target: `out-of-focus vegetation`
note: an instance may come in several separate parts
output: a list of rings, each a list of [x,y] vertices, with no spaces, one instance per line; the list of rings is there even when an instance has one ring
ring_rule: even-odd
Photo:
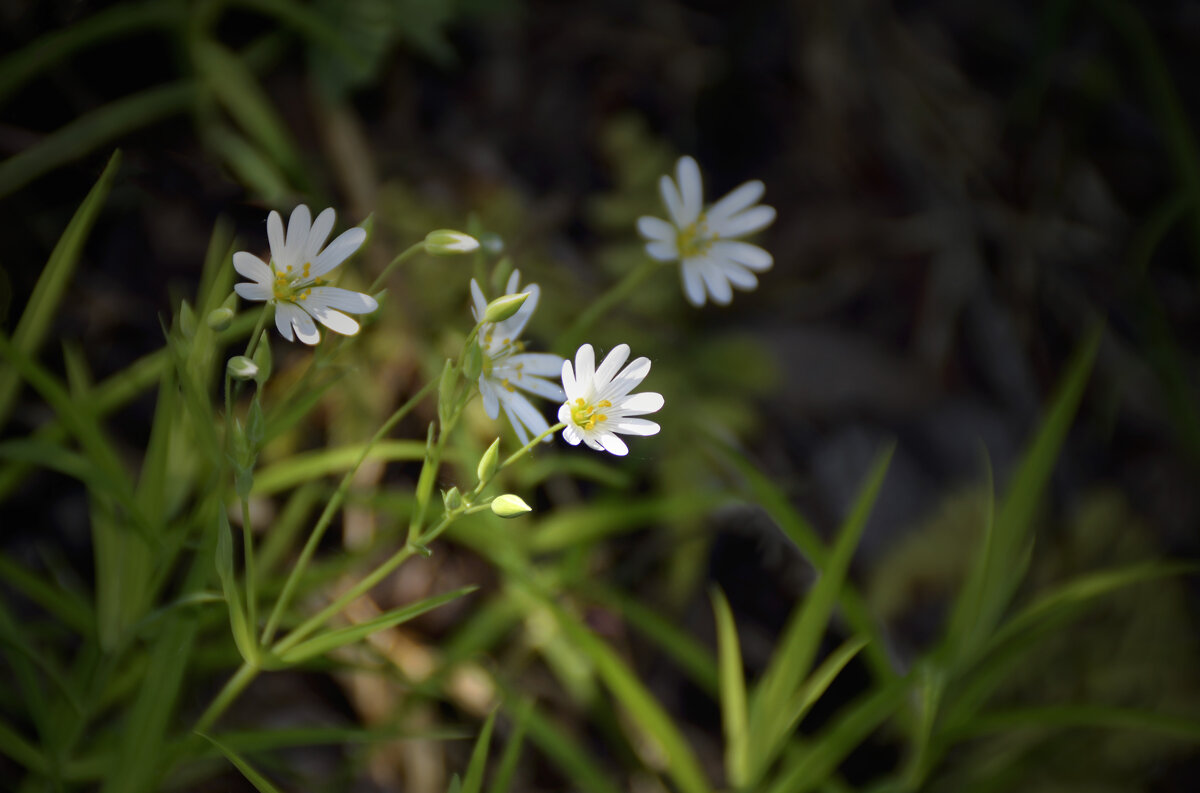
[[[1200,261],[1200,170],[1187,54],[1200,24],[1186,1],[1145,8],[1118,0],[1033,4],[574,4],[416,0],[12,4],[5,9],[0,82],[0,186],[8,254],[0,263],[0,665],[0,777],[17,790],[714,791],[1184,791],[1196,776],[1200,728],[1194,564],[1197,546],[1196,264]],[[501,472],[496,485],[535,506],[528,518],[464,515],[422,555],[406,543],[434,426],[447,427],[430,392],[471,331],[466,282],[474,276],[495,296],[513,266],[543,290],[528,338],[567,357],[585,340],[604,350],[623,342],[655,362],[647,385],[666,397],[661,430],[619,461],[556,444]],[[219,332],[203,320],[230,295],[232,250],[265,250],[264,215],[300,203],[339,208],[339,228],[364,222],[371,236],[341,285],[362,288],[429,229],[449,227],[504,241],[504,252],[451,259],[418,256],[387,278],[381,309],[354,340],[325,339],[315,352],[271,338],[271,377],[224,400],[222,362],[253,340],[254,305]],[[760,240],[777,264],[727,309],[691,309],[671,265],[627,281],[647,260],[634,221],[661,211],[656,182],[683,152],[697,156],[712,194],[759,177],[780,217]],[[329,525],[279,619],[280,636],[306,624],[378,564],[411,547],[411,557],[308,644],[258,641],[315,525]],[[498,434],[507,455],[519,444],[474,401],[441,451],[429,523],[441,515],[435,492],[474,487],[479,457]],[[253,471],[246,511],[218,507],[238,503],[235,471]],[[617,299],[584,328],[581,317],[615,288]],[[402,420],[378,443],[365,442],[399,408]]]

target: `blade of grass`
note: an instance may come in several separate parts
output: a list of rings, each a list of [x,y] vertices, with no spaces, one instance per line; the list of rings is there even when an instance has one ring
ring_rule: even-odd
[[[88,601],[76,593],[53,585],[44,578],[33,573],[4,554],[0,554],[0,578],[15,590],[43,608],[48,613],[84,637],[95,636],[95,618]]]
[[[12,344],[27,357],[34,358],[40,349],[82,253],[84,244],[101,210],[115,179],[121,159],[119,150],[111,156],[104,170],[75,213],[51,254],[26,304],[12,336]],[[0,370],[0,426],[4,423],[11,409],[19,381],[16,370]]]
[[[498,766],[493,775],[492,783],[488,789],[488,793],[508,793],[515,774],[528,724],[531,705],[528,701],[518,708],[515,727],[506,745],[504,753]]]
[[[476,741],[461,788],[462,793],[481,793],[488,757],[491,738],[498,710],[494,709],[489,715]]]
[[[0,753],[5,755],[31,772],[42,774],[48,774],[49,768],[47,761],[38,748],[21,735],[15,728],[0,718]]]
[[[710,591],[716,623],[718,658],[718,667],[720,678],[720,701],[725,742],[725,765],[727,781],[732,788],[741,789],[747,785],[749,772],[749,746],[746,683],[743,671],[740,645],[732,612],[726,597],[720,589],[714,588]]]
[[[345,446],[292,455],[255,473],[253,493],[262,496],[273,494],[330,474],[342,473],[354,466],[362,451],[362,444],[351,444]],[[424,456],[425,448],[423,443],[412,441],[380,441],[369,450],[364,460],[392,462],[421,460]]]
[[[232,532],[223,503],[218,511],[217,545],[215,562],[229,615],[231,630],[236,645],[244,661],[252,666],[256,664],[259,654],[254,631],[247,621],[234,569]],[[247,526],[242,530],[250,530]]]
[[[535,553],[561,550],[596,541],[615,534],[631,530],[666,519],[679,520],[704,515],[729,502],[728,497],[718,493],[689,493],[673,496],[632,500],[624,499],[607,503],[590,503],[584,507],[556,510],[541,520],[537,530],[529,540],[529,549]]]
[[[255,788],[260,793],[280,793],[276,787],[237,753],[212,737],[204,733],[197,733],[203,738],[213,745],[223,755],[229,760]]]
[[[322,655],[340,647],[359,641],[378,631],[395,626],[475,591],[478,586],[466,586],[441,595],[430,597],[404,607],[392,610],[376,618],[348,627],[332,631],[304,641],[280,654],[280,659],[287,664],[297,664],[315,656]]]
[[[839,532],[832,551],[821,568],[821,575],[801,605],[796,608],[775,649],[768,667],[754,690],[749,717],[750,750],[749,782],[752,786],[760,780],[785,744],[791,730],[789,712],[794,695],[813,663],[847,575],[854,552],[883,482],[892,452],[891,447],[878,456]]]
[[[1166,737],[1191,743],[1200,743],[1200,720],[1191,717],[1148,710],[1097,705],[1052,705],[1013,709],[985,714],[973,720],[949,737],[959,739],[1022,729],[1037,729],[1090,728],[1143,730],[1160,734]]]

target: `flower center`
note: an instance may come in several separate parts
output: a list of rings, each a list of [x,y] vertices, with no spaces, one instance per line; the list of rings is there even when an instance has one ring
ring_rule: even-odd
[[[714,242],[718,239],[719,235],[709,232],[703,212],[696,221],[679,231],[677,237],[677,247],[681,258],[685,259],[706,254]]]
[[[326,282],[321,278],[311,278],[311,262],[306,262],[298,273],[293,266],[289,265],[282,271],[276,270],[273,286],[273,297],[276,301],[287,302],[303,301],[311,295],[311,286],[319,286]]]
[[[586,403],[583,398],[577,398],[570,408],[572,420],[575,424],[584,430],[590,431],[600,422],[607,421],[607,414],[595,412],[601,408],[613,407],[609,400],[602,400],[594,405]]]

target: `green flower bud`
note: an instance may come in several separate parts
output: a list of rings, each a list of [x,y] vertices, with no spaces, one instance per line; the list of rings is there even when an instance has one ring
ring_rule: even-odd
[[[492,477],[496,470],[498,462],[499,447],[500,439],[496,438],[482,456],[477,467],[477,474],[478,480],[481,484],[487,482]]]
[[[252,379],[259,373],[259,367],[250,359],[244,356],[241,355],[230,358],[227,364],[227,372],[234,379],[243,381]]]
[[[235,313],[231,308],[225,307],[221,307],[210,311],[206,318],[206,322],[209,328],[216,331],[220,331],[225,329],[230,325]]]
[[[479,249],[480,243],[476,238],[459,231],[447,229],[440,229],[431,232],[426,236],[424,244],[427,252],[433,255],[451,255],[469,253]]]
[[[442,493],[444,506],[447,511],[453,511],[459,509],[463,503],[463,499],[461,494],[457,487],[452,487]]]
[[[512,518],[530,512],[531,508],[518,496],[511,494],[504,494],[493,499],[490,504],[491,509],[494,514],[500,517],[507,518]]]
[[[185,339],[190,340],[194,337],[196,326],[195,314],[190,304],[186,300],[182,302],[179,314],[178,323],[179,328]]]
[[[489,322],[500,322],[513,316],[521,307],[529,295],[528,291],[499,297],[489,303],[485,312],[484,321]]]

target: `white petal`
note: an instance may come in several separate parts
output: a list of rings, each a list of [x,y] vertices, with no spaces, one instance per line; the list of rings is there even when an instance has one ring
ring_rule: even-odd
[[[492,419],[497,418],[499,410],[499,402],[496,391],[496,387],[488,378],[481,374],[479,378],[479,387],[483,402],[483,406],[486,414]]]
[[[523,425],[510,407],[509,403],[505,401],[504,406],[505,414],[517,437],[520,444],[523,446],[528,443],[529,437]]]
[[[274,276],[269,266],[258,257],[245,251],[234,252],[232,259],[235,270],[242,276],[260,284],[268,285],[272,283]]]
[[[506,294],[514,294],[518,292],[518,286],[520,282],[520,273],[519,269],[514,269],[510,275],[506,287]]]
[[[597,400],[606,399],[615,402],[622,398],[639,385],[649,373],[651,366],[650,360],[644,356],[636,359],[615,377],[597,396]]]
[[[695,160],[689,156],[684,156],[677,162],[677,177],[682,200],[682,214],[679,219],[680,228],[693,224],[699,216],[703,206],[702,184],[700,170]]]
[[[696,307],[701,307],[705,304],[706,294],[701,270],[695,259],[683,260],[681,267],[681,274],[685,295],[689,303]]]
[[[267,225],[268,239],[272,257],[278,269],[283,270],[288,262],[284,262],[285,248],[285,238],[281,216],[277,211],[272,210],[268,216]]]
[[[309,308],[317,307],[334,309],[355,314],[365,314],[375,311],[378,307],[377,301],[371,296],[351,290],[335,287],[311,287],[308,297],[304,300],[304,305]]]
[[[302,310],[298,309],[291,316],[294,331],[298,339],[304,343],[310,345],[314,345],[320,340],[320,336],[313,318],[307,313]]]
[[[714,302],[721,305],[728,305],[732,299],[732,290],[728,281],[721,271],[718,265],[710,259],[705,258],[701,262],[701,274],[708,292]]]
[[[281,302],[276,304],[275,311],[275,320],[277,328],[280,333],[287,341],[294,341],[293,322],[293,318],[294,314],[304,314],[297,306],[287,302]]]
[[[711,232],[726,238],[738,237],[758,231],[769,225],[775,219],[776,215],[774,208],[764,205],[760,205],[718,222],[710,217],[708,226]]]
[[[476,280],[473,277],[470,282],[470,289],[473,303],[472,310],[473,317],[477,322],[482,319],[486,310],[487,302]]]
[[[548,429],[549,425],[543,415],[521,394],[514,392],[505,392],[502,402],[511,419],[514,413],[521,423],[531,431],[532,435],[540,434]],[[528,442],[528,436],[522,439],[522,444]],[[513,422],[516,430],[516,422]],[[518,429],[518,435],[522,434]]]
[[[568,424],[562,431],[562,436],[569,444],[574,446],[579,444],[582,440],[581,436],[575,426]]]
[[[672,221],[677,227],[681,228],[689,224],[680,220],[684,217],[683,203],[674,181],[668,175],[663,175],[660,179],[660,193]]]
[[[522,371],[527,374],[541,376],[556,376],[560,374],[564,360],[561,356],[550,353],[520,353],[512,356],[506,361],[506,366],[511,367],[520,366]]]
[[[647,436],[656,434],[660,431],[660,427],[657,423],[645,419],[635,418],[624,418],[610,423],[609,426],[616,432],[631,435]]]
[[[334,208],[325,208],[313,222],[304,246],[298,259],[298,263],[302,266],[306,262],[311,263],[316,258],[329,235],[334,225],[336,214]]]
[[[608,354],[597,371],[593,381],[598,391],[604,389],[613,379],[628,359],[630,352],[629,346],[622,343],[613,348]]]
[[[770,253],[758,246],[741,241],[721,240],[712,244],[710,251],[710,256],[729,259],[757,272],[761,272],[770,269],[773,264],[773,258]]]
[[[285,245],[286,251],[284,255],[287,263],[295,265],[299,268],[303,263],[301,256],[305,248],[311,225],[311,213],[306,205],[302,204],[294,208],[289,219]]]
[[[510,383],[520,389],[547,399],[558,401],[565,399],[565,393],[560,385],[543,379],[539,377],[518,375],[517,379],[510,379]]]
[[[563,361],[561,373],[561,378],[567,399],[572,399],[578,395],[577,382],[574,376],[571,362],[568,359]],[[560,419],[565,421],[568,419]]]
[[[301,308],[328,328],[344,335],[356,335],[359,330],[358,322],[341,312],[326,306],[312,304],[310,300],[306,299],[300,303]]]
[[[581,431],[581,436],[585,444],[590,448],[596,451],[604,451],[604,447],[596,440],[593,433],[586,434]]]
[[[585,344],[578,348],[575,359],[575,380],[584,390],[592,384],[595,372],[594,359],[594,351],[591,344]],[[569,394],[572,390],[563,383]]]
[[[652,258],[658,261],[672,261],[679,258],[677,244],[674,240],[667,242],[648,242],[645,247],[647,254]]]
[[[666,221],[656,217],[648,216],[641,216],[637,222],[637,228],[640,234],[647,239],[665,242],[674,240],[678,233],[676,228]]]
[[[640,415],[655,412],[661,409],[665,403],[661,394],[654,392],[644,392],[636,394],[629,395],[614,406],[625,416]]]
[[[557,414],[558,420],[567,424],[568,425],[567,429],[573,429],[574,425],[572,423],[570,408],[569,404],[565,403],[560,405]]]
[[[263,301],[270,300],[273,296],[273,291],[270,286],[258,283],[239,283],[234,286],[235,292],[241,297],[246,300],[255,301]]]
[[[729,282],[733,286],[743,290],[752,290],[756,288],[758,284],[757,278],[753,272],[738,263],[731,261],[720,261],[720,268],[723,275]]]
[[[616,456],[625,456],[628,452],[628,446],[615,434],[608,432],[600,435],[597,440],[601,447],[606,451]]]
[[[762,181],[755,180],[743,184],[712,205],[705,214],[709,224],[720,224],[732,216],[754,205],[763,195],[765,187]]]
[[[310,275],[314,278],[324,275],[338,266],[353,254],[362,244],[366,237],[366,231],[360,227],[354,227],[342,233],[322,252],[312,264]]]

